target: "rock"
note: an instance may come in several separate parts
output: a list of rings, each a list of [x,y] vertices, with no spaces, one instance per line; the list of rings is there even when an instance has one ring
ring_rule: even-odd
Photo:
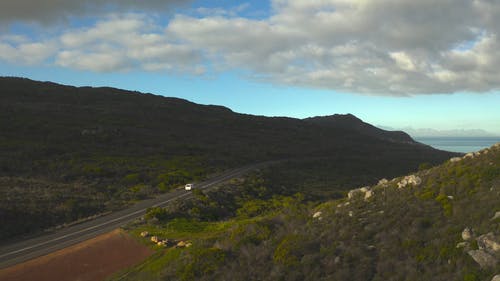
[[[144,231],[140,233],[140,236],[143,237],[148,237],[149,236],[149,232],[145,231]]]
[[[495,275],[491,281],[500,281],[500,274],[496,275]]]
[[[463,240],[466,241],[470,240],[473,236],[473,232],[470,228],[466,228],[463,230],[461,235]]]
[[[187,248],[192,246],[192,243],[188,242],[189,243],[186,243],[185,247]]]
[[[334,260],[334,264],[339,264],[340,262],[340,257],[338,256],[336,256]]]
[[[500,239],[499,239],[491,232],[480,236],[476,238],[478,245],[479,249],[484,250],[492,254],[494,254],[500,251]]]
[[[482,268],[495,267],[497,263],[497,262],[496,258],[492,255],[483,250],[471,250],[467,252],[480,266]]]
[[[450,162],[454,163],[452,162],[458,162],[462,160],[462,158],[460,157],[454,157],[450,159]]]
[[[369,198],[373,197],[374,193],[373,190],[369,190],[365,193],[364,200],[368,200]]]
[[[156,243],[158,244],[156,245],[164,247],[167,245],[167,241],[160,241]]]
[[[410,175],[405,177],[397,184],[398,188],[402,188],[407,186],[408,185],[418,186],[422,182],[420,177],[419,177],[415,175]]]
[[[312,217],[315,218],[319,219],[320,221],[321,219],[322,212],[320,211],[316,212],[315,212]]]
[[[456,248],[466,248],[466,250],[469,246],[469,243],[467,242],[459,242],[456,246]]]
[[[500,211],[497,211],[491,220],[495,220],[500,218]]]
[[[187,243],[183,241],[179,241],[177,244],[177,247],[186,247]]]
[[[373,192],[370,188],[369,186],[364,186],[366,187],[363,187],[351,190],[348,193],[348,199],[351,199],[358,195],[363,196],[364,193],[364,198],[365,200],[373,196]],[[367,196],[368,192],[369,194],[367,198]]]
[[[348,214],[351,218],[353,215],[353,211],[349,211],[349,214]]]
[[[159,237],[157,236],[152,236],[150,239],[152,242],[157,243],[160,241]]]
[[[385,178],[384,178],[380,180],[379,180],[377,185],[385,186],[387,185],[389,181]]]
[[[474,153],[470,152],[471,153],[467,153],[463,158],[465,159],[466,158],[474,158]]]

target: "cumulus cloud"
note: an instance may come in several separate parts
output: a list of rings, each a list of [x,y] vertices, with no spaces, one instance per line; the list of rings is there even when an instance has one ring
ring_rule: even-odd
[[[200,18],[179,16],[170,22],[167,31],[188,45],[206,52],[207,56],[218,65],[227,68],[241,68],[249,70],[257,77],[271,82],[370,94],[406,95],[411,94],[446,93],[465,91],[482,92],[500,89],[500,78],[494,70],[500,56],[497,51],[500,20],[496,16],[500,10],[500,2],[490,0],[446,0],[440,1],[422,0],[418,1],[406,0],[275,0],[272,4],[274,11],[272,16],[264,20],[252,20],[241,18],[210,17]]]
[[[463,92],[488,92],[500,89],[500,76],[498,72],[500,55],[500,2],[493,0],[359,0],[273,0],[271,16],[261,19],[240,18],[232,9],[198,9],[197,17],[179,13],[163,25],[144,14],[117,14],[108,16],[89,27],[65,32],[46,42],[57,42],[57,46],[42,51],[47,44],[27,41],[22,38],[0,39],[0,51],[19,53],[38,53],[30,63],[43,60],[56,49],[58,54],[52,55],[56,64],[66,67],[96,71],[123,71],[137,69],[152,71],[177,71],[198,74],[208,71],[243,70],[253,79],[281,84],[377,95],[404,95]],[[120,4],[123,10],[140,6],[150,8],[177,2],[175,1],[127,1],[109,0],[99,7]],[[97,5],[97,0],[88,0],[78,4],[62,4],[60,11],[74,11]],[[1,60],[14,60],[7,55],[0,55]],[[44,0],[52,3],[68,1]],[[237,9],[248,9],[246,5]]]
[[[30,0],[16,0],[14,1],[0,1],[0,22],[33,22],[50,23],[60,21],[72,16],[80,16],[90,14],[95,15],[111,11],[141,11],[148,10],[165,11],[191,1],[183,0],[146,0],[142,1],[130,0],[39,0],[34,1]]]
[[[3,60],[12,63],[28,65],[34,65],[43,63],[58,51],[57,43],[49,41],[37,42],[33,42],[27,37],[19,35],[5,35],[0,37],[0,61]]]
[[[172,43],[165,34],[163,29],[155,25],[144,16],[132,14],[123,16],[111,16],[89,28],[71,31],[60,36],[60,46],[61,50],[56,57],[56,64],[64,67],[101,72],[124,71],[138,69],[150,71],[159,71],[166,70],[172,72],[185,72],[197,74],[202,73],[201,55],[189,46]]]

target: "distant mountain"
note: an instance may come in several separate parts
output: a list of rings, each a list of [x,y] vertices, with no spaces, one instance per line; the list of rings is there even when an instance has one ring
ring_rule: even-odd
[[[406,127],[401,129],[413,137],[494,137],[499,135],[480,129],[466,129],[444,130],[439,130],[428,128],[417,128],[417,129],[410,127]],[[384,126],[377,126],[380,128],[387,130],[393,130],[395,129],[390,127]]]
[[[220,106],[196,104],[185,100],[110,88],[74,87],[20,78],[3,77],[0,81],[0,223],[9,227],[2,227],[0,238],[26,232],[92,215],[98,212],[121,208],[124,204],[149,197],[190,181],[196,181],[211,173],[245,164],[272,160],[319,161],[314,165],[334,167],[344,182],[356,179],[361,183],[369,183],[379,178],[399,175],[415,169],[422,163],[438,164],[456,154],[438,150],[416,143],[404,133],[383,131],[363,122],[352,115],[308,119],[274,118],[234,113],[230,109]],[[347,186],[339,183],[339,188]]]
[[[357,132],[363,135],[374,137],[385,140],[393,142],[407,143],[414,144],[416,143],[408,134],[402,131],[396,131],[392,130],[390,131],[381,129],[374,126],[370,124],[364,122],[355,116],[351,114],[333,114],[335,115],[307,118],[303,120],[312,123],[339,129],[343,129],[352,130]]]

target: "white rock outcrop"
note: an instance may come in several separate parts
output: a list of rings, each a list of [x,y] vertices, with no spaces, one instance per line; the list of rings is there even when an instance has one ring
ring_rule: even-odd
[[[454,163],[452,162],[458,162],[462,160],[462,158],[460,157],[454,157],[450,159],[450,162]]]
[[[495,254],[500,251],[500,239],[497,237],[491,232],[480,236],[476,238],[478,245],[479,249],[481,249],[493,254]]]
[[[467,252],[482,268],[495,267],[499,261],[497,257],[500,253],[500,239],[491,232],[486,234],[481,235],[476,238],[477,243],[479,250],[471,250]]]
[[[369,191],[365,192],[364,200],[367,200],[374,196],[374,191],[372,190],[367,190]]]
[[[495,267],[497,263],[497,261],[495,257],[489,253],[485,251],[481,250],[471,250],[467,252],[480,266],[482,268]]]
[[[491,220],[495,220],[499,218],[500,218],[500,211],[497,211]]]
[[[317,219],[320,220],[322,219],[321,214],[322,216],[322,212],[320,211],[316,212],[315,212],[312,217]]]
[[[379,180],[377,185],[384,186],[386,186],[387,185],[389,181],[385,178],[384,178],[380,180]]]
[[[351,190],[348,193],[348,199],[351,199],[357,196],[361,196],[366,200],[374,196],[374,191],[368,186],[364,186],[366,187],[363,187]]]
[[[473,233],[472,229],[468,228],[465,228],[462,232],[461,236],[464,241],[468,241],[468,240],[472,239],[473,235]]]
[[[398,188],[403,188],[410,185],[416,186],[420,185],[422,181],[421,178],[415,175],[411,175],[404,177],[401,181],[397,183]]]

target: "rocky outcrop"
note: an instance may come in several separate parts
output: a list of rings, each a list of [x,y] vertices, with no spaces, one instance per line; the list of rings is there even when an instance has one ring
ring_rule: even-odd
[[[379,180],[377,185],[382,186],[387,186],[389,182],[386,178],[382,178],[384,179]]]
[[[454,157],[449,160],[449,161],[453,163],[454,162],[458,162],[462,160],[462,158],[460,157]]]
[[[477,244],[479,249],[475,250],[470,250],[466,252],[479,264],[481,268],[488,268],[495,267],[498,263],[498,257],[500,254],[500,239],[491,232],[486,234],[481,235],[476,238]]]
[[[492,280],[490,281],[500,281],[500,274],[496,275],[492,278]]]
[[[322,219],[321,214],[322,216],[322,212],[320,211],[316,212],[315,212],[312,217],[316,219],[320,220]]]
[[[497,259],[492,255],[485,251],[481,250],[471,250],[467,252],[478,264],[479,264],[481,268],[484,268],[495,267],[497,263]]]
[[[497,211],[491,220],[495,220],[500,218],[500,211]]]
[[[370,198],[374,196],[374,191],[368,186],[364,187],[363,187],[351,190],[348,193],[348,199],[351,199],[357,196],[363,197],[365,199],[363,200],[368,200]]]
[[[404,188],[404,187],[412,185],[412,186],[416,186],[420,185],[422,181],[421,178],[415,175],[411,175],[404,177],[401,181],[397,183],[398,188]]]
[[[473,238],[473,233],[472,229],[468,228],[465,228],[462,232],[461,236],[464,241],[467,241]]]
[[[476,239],[478,244],[478,247],[481,249],[493,254],[500,252],[500,239],[497,237],[491,232],[480,236]]]

